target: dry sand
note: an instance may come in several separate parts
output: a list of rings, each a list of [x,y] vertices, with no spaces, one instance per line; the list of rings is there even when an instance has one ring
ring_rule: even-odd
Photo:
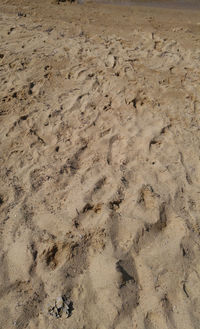
[[[141,7],[123,7],[89,4],[80,5],[65,3],[58,5],[50,1],[14,1],[1,1],[0,10],[0,107],[1,175],[0,198],[1,221],[0,296],[0,329],[7,329],[168,329],[200,329],[200,98],[200,11],[166,10]]]

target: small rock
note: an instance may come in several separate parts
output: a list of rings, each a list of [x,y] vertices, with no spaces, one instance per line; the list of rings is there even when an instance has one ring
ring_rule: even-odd
[[[73,302],[67,296],[63,295],[63,296],[58,297],[54,302],[53,306],[48,309],[49,314],[57,318],[61,318],[63,315],[64,314],[68,317],[70,317],[72,313],[73,309]]]
[[[62,297],[58,297],[56,301],[56,305],[58,309],[63,307],[63,301]]]
[[[107,67],[114,68],[114,67],[116,64],[116,57],[110,54],[110,56],[109,54],[106,60],[106,63],[105,64]]]

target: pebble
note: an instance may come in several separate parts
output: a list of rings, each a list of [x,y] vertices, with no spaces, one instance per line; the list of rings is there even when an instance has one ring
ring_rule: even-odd
[[[64,315],[67,315],[65,316],[70,317],[71,313],[73,309],[73,306],[70,310],[70,304],[73,305],[72,301],[67,297],[65,296],[60,296],[54,301],[54,305],[48,309],[49,314],[52,316],[57,317],[55,318],[60,318]]]

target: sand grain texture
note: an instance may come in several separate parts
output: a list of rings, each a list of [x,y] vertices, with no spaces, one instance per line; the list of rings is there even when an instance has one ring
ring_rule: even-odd
[[[199,214],[200,210],[200,166],[199,162],[200,134],[200,61],[198,13],[194,12],[192,22],[186,19],[187,13],[139,8],[132,9],[88,4],[83,6],[35,1],[29,5],[25,2],[5,1],[1,4],[0,19],[0,72],[1,168],[0,205],[1,213],[0,328],[34,329],[38,328],[109,329],[172,329],[176,328],[187,329],[200,327],[200,242],[199,238],[200,230]]]

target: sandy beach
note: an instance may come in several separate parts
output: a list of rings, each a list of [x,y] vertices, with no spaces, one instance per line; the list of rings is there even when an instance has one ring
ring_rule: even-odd
[[[14,0],[2,0],[0,6],[0,245],[0,329],[200,329],[200,97],[200,11],[182,8],[167,8],[136,5],[127,6],[89,2],[81,4],[65,2],[58,4],[53,0],[36,1]]]

